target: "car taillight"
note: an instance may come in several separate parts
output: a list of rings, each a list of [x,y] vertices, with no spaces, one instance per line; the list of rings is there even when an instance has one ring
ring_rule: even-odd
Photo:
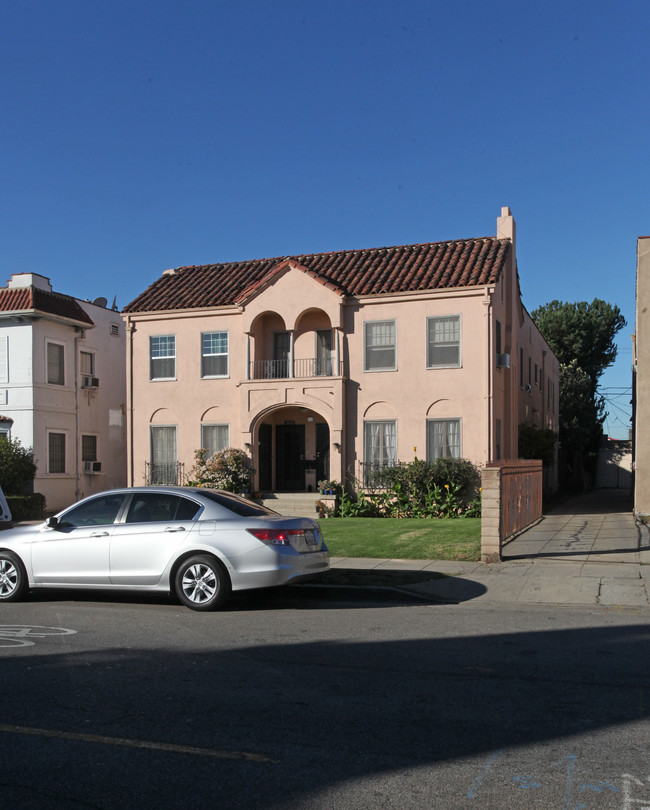
[[[247,531],[261,541],[267,544],[278,545],[291,545],[291,538],[295,538],[304,537],[304,531],[301,529],[247,529]]]

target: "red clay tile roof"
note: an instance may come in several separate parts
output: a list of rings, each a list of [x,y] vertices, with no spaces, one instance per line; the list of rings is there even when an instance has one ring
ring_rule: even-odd
[[[77,301],[71,297],[30,286],[18,288],[0,288],[0,313],[9,312],[37,314],[42,313],[56,316],[92,326],[94,322]]]
[[[510,240],[488,237],[436,243],[283,257],[209,265],[182,267],[164,274],[124,308],[124,312],[150,312],[215,307],[235,304],[269,281],[280,264],[290,261],[321,283],[345,296],[356,296],[478,286],[495,283],[500,276],[511,246]]]

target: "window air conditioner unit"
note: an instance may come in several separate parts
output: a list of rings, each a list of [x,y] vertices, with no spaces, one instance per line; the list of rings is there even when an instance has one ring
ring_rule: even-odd
[[[82,376],[82,388],[99,388],[99,382],[98,378],[90,376]]]
[[[84,461],[84,474],[93,474],[101,472],[101,462],[93,461]]]
[[[510,368],[510,354],[506,353],[496,354],[496,364],[497,368]]]

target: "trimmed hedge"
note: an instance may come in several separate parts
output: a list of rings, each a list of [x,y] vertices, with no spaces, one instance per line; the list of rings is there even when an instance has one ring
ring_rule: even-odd
[[[27,520],[37,520],[44,517],[46,501],[45,496],[40,493],[35,493],[26,495],[6,495],[6,500],[12,515],[13,522],[17,522]]]

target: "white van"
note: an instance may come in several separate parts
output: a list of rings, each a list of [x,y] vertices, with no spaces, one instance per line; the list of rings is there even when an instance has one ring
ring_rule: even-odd
[[[12,527],[12,516],[5,497],[1,487],[0,488],[0,529]]]

